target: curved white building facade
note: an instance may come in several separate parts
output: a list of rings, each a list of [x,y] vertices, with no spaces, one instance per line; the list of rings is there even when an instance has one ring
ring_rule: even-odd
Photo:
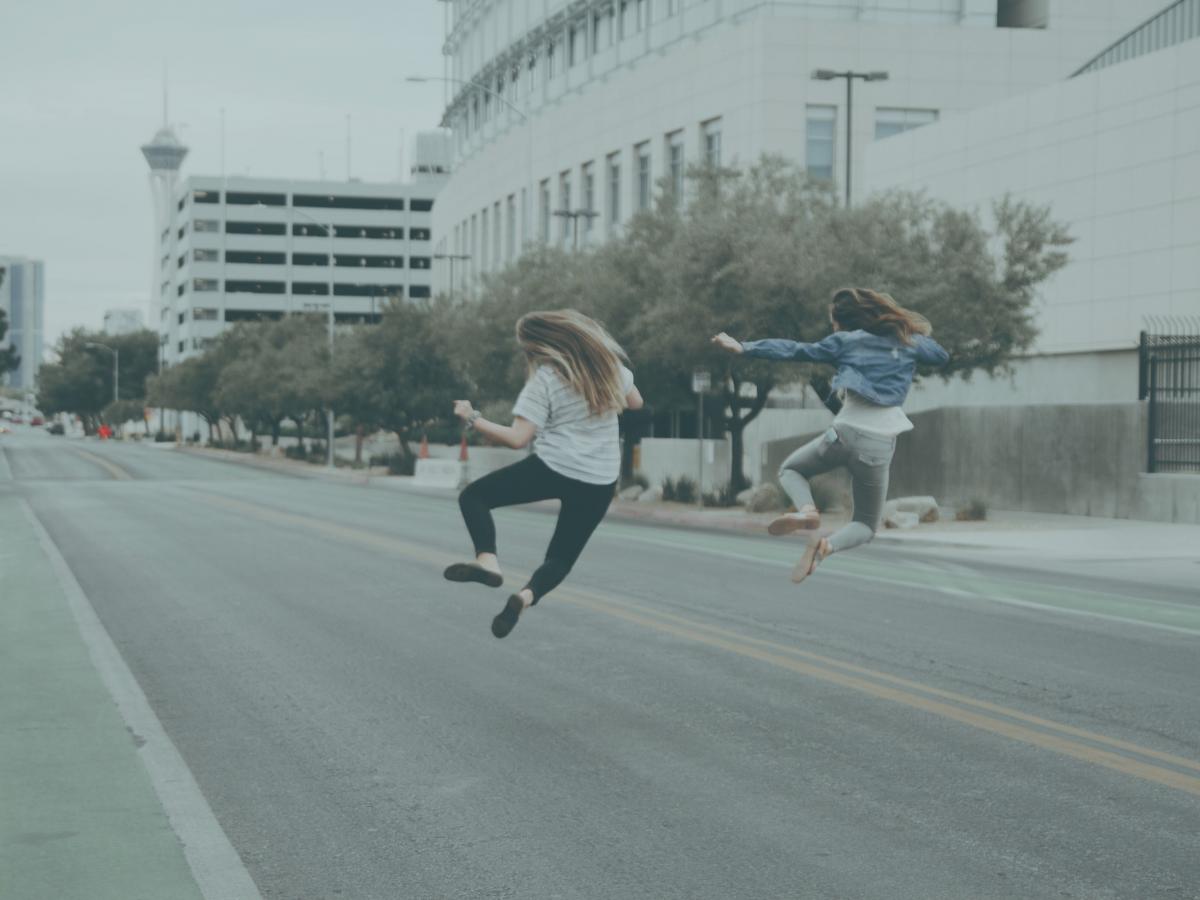
[[[1163,0],[822,0],[452,0],[452,25],[445,44],[450,97],[443,122],[452,132],[453,171],[433,213],[434,243],[439,254],[459,256],[457,285],[511,262],[528,241],[550,241],[569,246],[602,240],[651,201],[658,180],[678,181],[686,165],[709,157],[724,164],[750,163],[764,153],[779,153],[800,163],[814,175],[846,183],[846,81],[814,81],[814,69],[887,71],[889,80],[855,84],[851,117],[853,185],[863,184],[865,149],[874,141],[1066,78],[1101,48],[1161,8]],[[448,289],[450,266],[434,273],[438,289]]]

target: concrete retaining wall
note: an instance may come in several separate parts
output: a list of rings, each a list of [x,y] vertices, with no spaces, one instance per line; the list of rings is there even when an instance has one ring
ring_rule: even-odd
[[[1129,404],[942,408],[910,415],[916,429],[899,437],[888,496],[933,495],[944,505],[956,506],[977,497],[996,508],[1038,512],[1200,523],[1200,475],[1146,475],[1145,468],[1147,422],[1145,404]],[[817,431],[801,437],[773,442],[767,448],[767,469],[773,474],[790,452],[821,432]]]

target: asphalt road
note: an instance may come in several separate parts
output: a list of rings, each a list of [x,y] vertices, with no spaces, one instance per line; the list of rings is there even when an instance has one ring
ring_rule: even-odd
[[[1200,604],[1196,591],[1155,583],[1152,565],[1137,582],[1119,583],[977,564],[951,551],[917,556],[877,545],[832,560],[799,589],[787,577],[796,544],[605,522],[567,583],[499,642],[488,631],[506,593],[444,583],[440,569],[469,550],[456,506],[445,498],[285,476],[148,446],[75,441],[25,432],[0,438],[0,488],[24,496],[64,556],[266,898],[887,898],[1196,898],[1200,893]],[[518,578],[538,562],[554,520],[542,511],[506,511],[498,515],[501,556]],[[1042,596],[1048,604],[1005,602],[1013,597]]]

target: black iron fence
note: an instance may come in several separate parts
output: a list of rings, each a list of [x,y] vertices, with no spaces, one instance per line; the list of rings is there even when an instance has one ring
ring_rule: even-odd
[[[1139,347],[1139,398],[1149,401],[1149,417],[1147,471],[1151,473],[1200,473],[1200,321],[1173,320],[1153,321],[1157,333],[1141,332]]]

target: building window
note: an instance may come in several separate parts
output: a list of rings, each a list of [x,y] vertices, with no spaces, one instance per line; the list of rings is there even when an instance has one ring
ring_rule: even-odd
[[[329,259],[328,254],[316,253],[293,253],[292,258],[292,264],[300,266],[327,266]]]
[[[285,293],[285,283],[280,281],[238,280],[226,280],[225,293],[248,293],[281,294]]]
[[[715,118],[703,123],[701,127],[704,157],[705,164],[714,168],[721,166],[721,118]]]
[[[403,268],[404,260],[403,256],[388,256],[345,254],[337,254],[334,258],[337,267],[384,268]]]
[[[684,147],[682,130],[666,135],[665,147],[667,162],[668,187],[674,200],[678,202],[683,197],[684,183]]]
[[[809,105],[807,109],[806,130],[806,156],[805,161],[807,174],[814,179],[832,181],[834,176],[835,142],[837,108],[833,106]]]
[[[403,229],[399,228],[360,226],[334,226],[334,235],[338,238],[385,239],[403,239]]]
[[[582,28],[573,25],[568,28],[568,67],[573,67],[582,61],[584,57],[584,53],[582,47]]]
[[[225,254],[225,263],[274,265],[284,264],[286,260],[286,254],[282,252],[240,251],[231,251],[227,250]]]
[[[286,195],[281,193],[226,191],[226,204],[231,205],[249,205],[286,206]]]
[[[649,8],[650,4],[649,0],[636,0],[636,27],[638,32],[642,31],[649,25]]]
[[[180,312],[177,317],[178,324],[183,324],[186,318],[186,312]]]
[[[937,110],[921,109],[882,108],[876,108],[875,127],[875,139],[881,139],[937,121],[938,114]]]
[[[293,205],[297,207],[403,211],[406,207],[404,198],[374,197],[366,197],[296,194],[293,198]]]
[[[650,143],[646,142],[634,147],[634,156],[636,165],[635,188],[635,206],[638,211],[649,209],[652,200],[651,163]]]
[[[207,203],[212,204],[219,203],[221,195],[219,191],[195,190],[192,193],[193,202],[198,203]]]
[[[607,193],[607,217],[609,234],[614,233],[616,226],[620,224],[621,210],[620,206],[621,184],[621,175],[620,156],[619,152],[610,154],[606,159],[607,181],[608,188]]]
[[[206,308],[198,307],[192,309],[192,317],[194,321],[215,321],[219,319],[219,310],[215,308]]]
[[[187,202],[187,194],[181,196],[177,203],[177,210],[182,211]]]
[[[292,234],[295,236],[318,237],[328,237],[328,229],[317,225],[300,223],[292,225]]]
[[[556,39],[552,39],[547,45],[546,52],[546,68],[547,80],[552,79],[556,73],[555,56],[556,58]]]
[[[480,257],[480,271],[487,271],[489,263],[489,211],[486,207],[480,212],[480,232],[481,236]]]
[[[432,259],[433,258],[425,256],[414,256],[409,258],[409,268],[414,269],[431,269]]]
[[[281,320],[283,316],[282,311],[256,310],[238,310],[226,310],[224,316],[225,322],[266,321],[274,321]]]
[[[187,288],[187,282],[181,282],[177,287],[177,296],[182,296],[186,292]]]
[[[431,230],[427,228],[409,228],[409,239],[412,241],[427,241],[431,240]]]
[[[408,288],[408,293],[409,297],[419,299],[431,297],[430,285],[410,285]]]
[[[286,235],[286,225],[282,223],[247,222],[243,221],[226,221],[225,226],[226,233],[231,234],[272,235]]]
[[[595,209],[595,181],[594,166],[591,161],[582,165],[581,176],[581,192],[582,210],[589,214],[584,217],[584,233],[589,235],[592,231]]]
[[[501,206],[498,200],[493,207],[492,226],[493,224],[493,248],[492,263],[495,268],[499,268],[501,263],[501,239],[502,235],[501,220]]]
[[[219,251],[211,249],[195,248],[193,251],[193,259],[197,262],[219,262]]]
[[[540,192],[539,200],[540,210],[540,237],[543,242],[548,243],[550,239],[551,229],[551,196],[549,179],[541,181],[539,188]]]
[[[329,291],[328,282],[292,282],[292,295],[314,295],[327,296]]]
[[[334,288],[334,296],[378,296],[387,294],[391,286],[376,284],[357,284],[335,283]]]
[[[182,268],[186,261],[186,254],[181,254],[177,259],[177,268]]]
[[[198,232],[206,232],[215,233],[220,231],[220,223],[218,220],[206,219],[197,219],[192,222],[193,231]],[[186,231],[186,223],[180,230],[181,234]]]
[[[433,209],[434,201],[431,199],[412,199],[410,202],[410,207],[413,212],[428,212]]]
[[[197,292],[213,292],[219,290],[219,282],[217,279],[195,278],[192,283],[193,290]]]
[[[509,195],[506,200],[505,215],[505,262],[512,262],[515,256],[517,222],[516,195]]]
[[[559,174],[559,212],[568,213],[572,211],[572,195],[571,174],[568,170]],[[570,217],[562,214],[560,223],[559,236],[560,242],[565,246],[570,236]]]

